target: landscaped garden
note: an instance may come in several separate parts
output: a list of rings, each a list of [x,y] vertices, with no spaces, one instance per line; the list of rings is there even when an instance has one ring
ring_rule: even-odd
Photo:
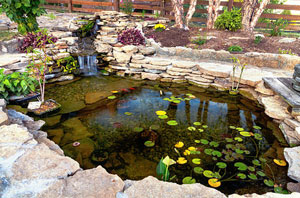
[[[262,13],[273,12],[267,9],[268,0],[264,0],[258,5],[249,0],[244,1],[241,8],[222,8],[219,0],[207,1],[206,25],[191,22],[197,1],[192,0],[189,7],[180,2],[172,1],[174,19],[160,16],[159,12],[148,16],[144,10],[139,13],[133,13],[134,3],[128,0],[120,3],[121,12],[103,11],[92,14],[74,13],[61,13],[43,9],[42,1],[5,1],[1,5],[2,14],[0,20],[2,29],[0,45],[0,188],[1,197],[167,197],[255,197],[255,193],[265,197],[300,197],[300,134],[299,94],[300,72],[300,37],[297,31],[289,32],[290,21],[282,19],[267,19],[267,28],[261,29],[255,28]]]

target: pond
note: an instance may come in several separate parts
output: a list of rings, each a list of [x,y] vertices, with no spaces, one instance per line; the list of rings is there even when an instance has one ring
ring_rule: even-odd
[[[204,89],[184,84],[185,85],[152,82],[148,81],[134,81],[126,79],[113,77],[86,77],[66,83],[51,84],[47,89],[47,98],[51,98],[62,104],[62,109],[56,113],[43,118],[47,124],[44,129],[52,140],[59,144],[66,154],[80,163],[81,167],[87,169],[102,165],[108,172],[117,174],[123,179],[140,180],[150,175],[181,184],[198,182],[208,186],[208,181],[213,182],[217,189],[227,194],[234,193],[242,194],[255,192],[261,194],[273,190],[272,180],[279,185],[285,185],[288,180],[286,167],[279,166],[274,163],[274,159],[283,159],[283,147],[287,146],[277,124],[272,122],[270,118],[263,113],[263,109],[256,103],[241,96],[231,96],[226,92],[222,92],[212,89]],[[161,159],[167,156],[178,162],[165,169],[158,165]],[[217,177],[217,181],[212,179]],[[164,174],[160,173],[163,169]]]

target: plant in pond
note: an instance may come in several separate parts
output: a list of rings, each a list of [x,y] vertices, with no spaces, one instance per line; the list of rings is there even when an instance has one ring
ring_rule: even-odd
[[[3,98],[7,100],[9,96],[18,95],[16,96],[27,95],[30,93],[35,91],[37,85],[37,81],[27,73],[14,72],[10,74],[4,74],[4,69],[0,69],[0,94],[1,98]]]
[[[238,58],[234,57],[231,58],[231,59],[233,62],[233,71],[231,79],[232,83],[232,87],[230,92],[229,93],[233,95],[236,95],[238,92],[239,85],[245,68],[247,64],[245,63],[241,63],[241,62]],[[240,74],[239,76],[237,85],[235,87],[235,73],[237,69],[238,67],[240,70]]]
[[[77,70],[78,72],[78,68],[79,66],[77,60],[75,60],[73,56],[70,56],[57,60],[57,65],[61,68],[63,72],[68,73],[76,73]]]
[[[168,156],[165,156],[167,157],[161,159],[158,164],[156,168],[156,171],[158,178],[164,181],[168,181],[170,180],[170,176],[169,167],[170,166],[174,164],[176,164],[176,162]]]
[[[145,39],[143,35],[141,34],[140,30],[133,28],[125,30],[118,35],[118,41],[125,45],[145,45]]]

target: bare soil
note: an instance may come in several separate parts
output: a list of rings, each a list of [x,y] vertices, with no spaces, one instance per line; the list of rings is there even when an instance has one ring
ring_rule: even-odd
[[[265,38],[258,44],[253,43],[255,38],[254,34],[247,34],[241,31],[233,32],[228,31],[212,30],[208,30],[204,29],[200,31],[199,28],[190,28],[190,30],[184,30],[176,28],[168,28],[162,32],[157,32],[153,29],[146,29],[144,30],[146,37],[150,38],[154,38],[155,42],[159,42],[165,47],[171,47],[182,46],[194,48],[199,49],[205,49],[224,50],[228,51],[228,47],[233,45],[237,45],[243,48],[243,52],[239,53],[253,52],[270,53],[274,53],[279,54],[279,49],[286,50],[291,50],[291,52],[300,56],[300,39],[298,39],[292,43],[279,43],[279,40],[287,37],[272,37],[264,33]],[[207,39],[206,43],[202,45],[195,44],[191,41],[199,37],[206,38],[211,37],[209,36],[213,36],[217,38]]]

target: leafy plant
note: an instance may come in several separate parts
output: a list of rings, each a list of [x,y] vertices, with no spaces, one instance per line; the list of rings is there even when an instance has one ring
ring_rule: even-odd
[[[36,34],[38,35],[36,39],[39,42],[35,44],[35,47],[39,49],[37,50],[33,48],[27,48],[27,54],[32,56],[31,57],[31,61],[30,59],[29,64],[27,67],[28,72],[32,75],[31,76],[37,80],[39,84],[40,92],[41,96],[40,100],[43,104],[44,102],[45,89],[46,79],[46,73],[48,72],[52,72],[52,67],[48,67],[48,66],[52,60],[52,59],[46,52],[46,43],[53,44],[53,42],[47,32],[47,30],[41,30]],[[44,38],[46,39],[41,39]]]
[[[131,15],[134,9],[133,6],[132,0],[121,0],[120,3],[121,3],[120,10],[129,15]]]
[[[94,27],[95,25],[95,21],[90,20],[87,22],[88,23],[83,25],[76,31],[79,32],[81,38],[82,37],[86,37],[91,31]]]
[[[56,16],[52,13],[45,15],[50,18],[52,20],[56,19]]]
[[[15,95],[19,96],[22,95],[27,95],[32,92],[34,92],[36,88],[37,82],[34,78],[30,77],[28,73],[24,73],[16,72],[9,74],[4,74],[4,69],[0,69],[0,94],[1,98],[3,98],[7,100],[9,96]]]
[[[280,53],[278,54],[284,54],[293,55],[293,56],[298,54],[293,53],[291,49],[287,50],[279,48],[278,52]]]
[[[228,51],[231,52],[242,52],[243,50],[243,48],[237,45],[233,45],[233,46],[228,47]]]
[[[73,59],[75,58],[71,56],[70,56],[57,60],[57,65],[61,68],[63,72],[68,73],[76,72],[76,70],[77,70],[79,66],[77,60]]]
[[[168,181],[170,180],[170,176],[169,167],[170,166],[174,164],[176,164],[176,162],[168,156],[165,156],[167,157],[161,159],[156,168],[156,171],[158,178],[164,181]]]
[[[159,10],[158,12],[156,9],[155,13],[155,17],[157,20],[160,16]]]
[[[196,39],[191,42],[195,44],[201,45],[205,44],[207,41],[207,37],[205,33],[203,36],[201,35]]]
[[[142,14],[141,15],[143,19],[145,16],[146,11],[144,10],[142,10]]]
[[[241,9],[237,9],[235,8],[230,11],[226,10],[224,10],[224,13],[220,15],[217,19],[215,23],[215,27],[218,29],[223,30],[236,31],[242,28],[242,20]]]
[[[44,2],[44,0],[1,0],[1,2],[0,13],[5,12],[8,18],[18,24],[18,31],[22,34],[24,34],[28,32],[33,32],[37,30],[38,28],[38,24],[36,18],[40,16],[45,13],[46,13],[45,9],[41,6]]]
[[[288,24],[288,21],[281,18],[282,19],[279,19],[271,21],[268,22],[267,27],[271,29],[269,33],[270,33],[271,36],[281,36],[283,31]]]
[[[230,93],[232,93],[233,94],[238,92],[239,85],[243,74],[243,72],[247,64],[245,63],[241,63],[241,62],[238,58],[234,57],[231,58],[231,59],[233,62],[233,72],[231,80],[232,82],[232,88]],[[240,74],[239,76],[237,85],[235,87],[235,73],[237,68],[240,68]],[[239,130],[239,128],[235,128],[238,130]],[[242,127],[241,130],[243,130]]]
[[[54,43],[59,39],[53,36],[54,35],[49,35],[45,33],[48,30],[44,29],[43,30],[39,30],[35,32],[31,32],[27,33],[23,40],[18,39],[18,49],[16,50],[23,53],[28,51],[26,50],[31,50],[35,48],[39,48],[41,45],[43,46],[47,44]]]
[[[118,35],[118,41],[125,45],[145,45],[145,39],[143,35],[141,34],[140,30],[133,28],[132,28],[124,31]]]
[[[257,44],[261,43],[261,42],[263,38],[264,37],[258,36],[256,36],[254,40],[254,43]]]

